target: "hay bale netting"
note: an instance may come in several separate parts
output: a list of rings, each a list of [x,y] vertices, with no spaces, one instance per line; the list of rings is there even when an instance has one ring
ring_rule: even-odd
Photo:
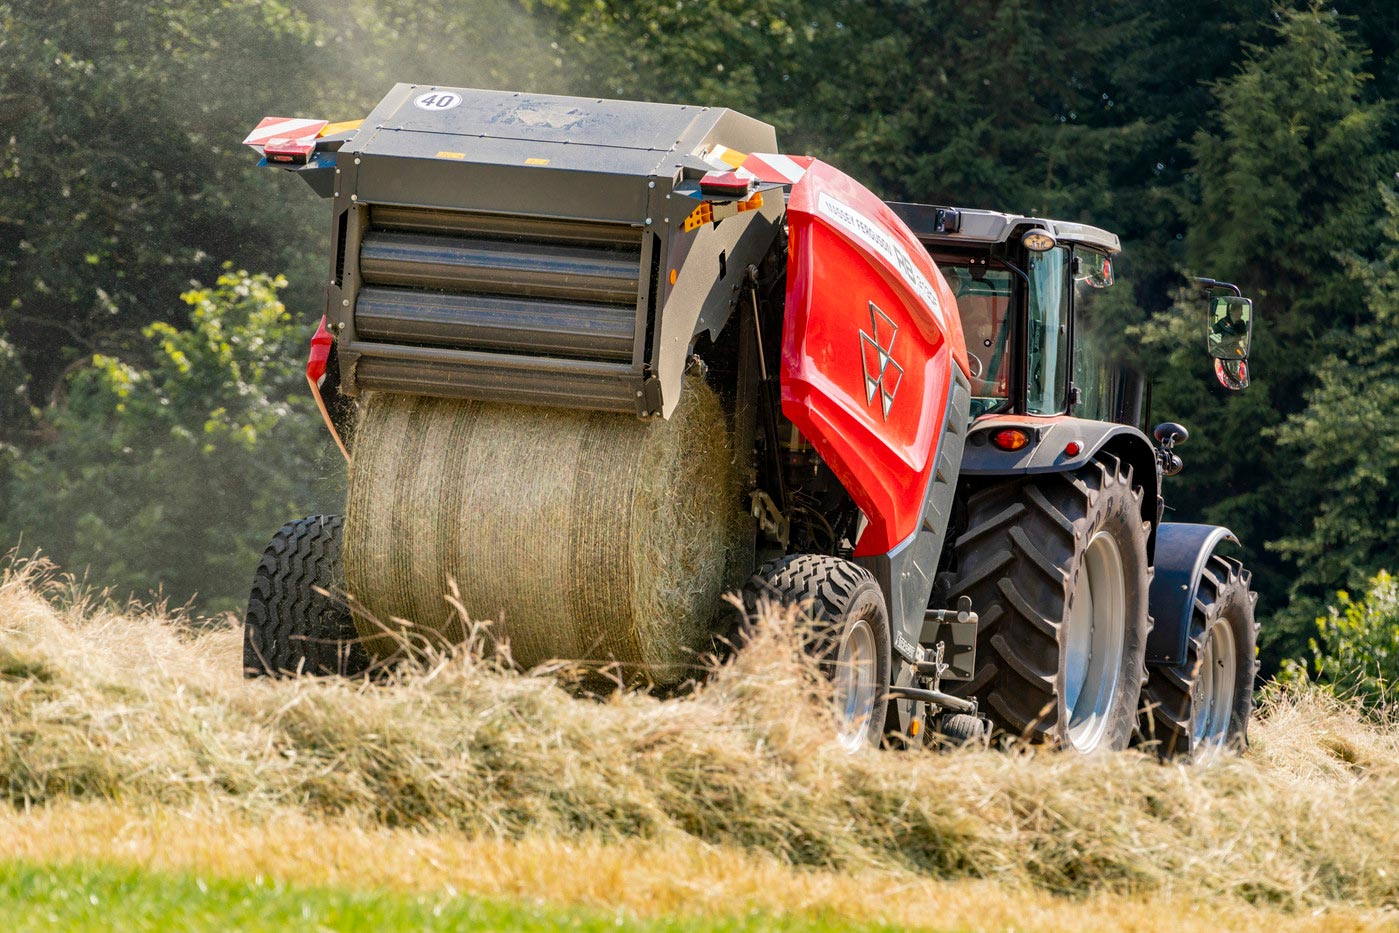
[[[743,520],[737,502],[725,415],[711,389],[693,379],[671,419],[643,421],[634,416],[383,394],[368,395],[354,445],[345,531],[347,589],[366,611],[358,621],[371,654],[383,658],[399,650],[403,639],[384,635],[383,625],[409,619],[409,633],[456,642],[466,637],[446,598],[454,579],[471,618],[492,621],[490,635],[508,640],[514,660],[527,667],[553,659],[620,662],[630,677],[669,683],[686,677],[700,652],[709,651]]]

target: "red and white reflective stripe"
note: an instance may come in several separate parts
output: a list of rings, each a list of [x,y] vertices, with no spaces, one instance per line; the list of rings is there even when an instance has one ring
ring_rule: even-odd
[[[242,143],[260,152],[267,143],[274,138],[282,138],[301,141],[309,139],[313,141],[322,129],[328,125],[329,121],[323,120],[300,119],[277,117],[265,117]]]
[[[808,156],[790,156],[778,154],[755,153],[748,156],[742,164],[743,169],[749,172],[762,182],[789,185],[795,184],[803,178],[813,159]]]

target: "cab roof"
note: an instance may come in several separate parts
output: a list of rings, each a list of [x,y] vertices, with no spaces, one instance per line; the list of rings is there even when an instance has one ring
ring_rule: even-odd
[[[945,207],[902,202],[886,202],[925,246],[936,245],[954,246],[1004,243],[1030,229],[1040,228],[1050,231],[1058,241],[1091,247],[1112,254],[1121,252],[1120,240],[1116,234],[1087,224],[985,210]]]

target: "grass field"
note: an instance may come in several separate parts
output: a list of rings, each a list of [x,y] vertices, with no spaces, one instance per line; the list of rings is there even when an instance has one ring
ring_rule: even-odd
[[[1269,692],[1247,756],[1205,768],[1165,765],[1140,752],[1082,758],[1025,751],[844,755],[830,746],[821,682],[779,625],[769,626],[745,654],[681,700],[620,693],[601,701],[574,696],[554,678],[513,674],[474,656],[447,658],[384,687],[340,682],[245,682],[239,675],[237,633],[228,627],[197,630],[155,612],[108,608],[26,564],[0,575],[0,889],[0,928],[61,929],[96,921],[116,929],[278,927],[292,921],[331,928],[433,927],[500,929],[864,929],[1338,929],[1393,927],[1399,920],[1399,731],[1317,691]]]

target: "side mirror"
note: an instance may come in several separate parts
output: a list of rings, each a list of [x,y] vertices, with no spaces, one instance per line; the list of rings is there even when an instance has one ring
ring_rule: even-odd
[[[1230,295],[1214,296],[1210,301],[1208,318],[1207,345],[1211,357],[1228,361],[1248,359],[1252,325],[1252,303],[1249,299]]]
[[[1215,373],[1220,384],[1235,392],[1247,387],[1249,383],[1247,360],[1249,355],[1253,320],[1251,300],[1233,295],[1219,295],[1211,298],[1207,318],[1207,349],[1215,361]]]

